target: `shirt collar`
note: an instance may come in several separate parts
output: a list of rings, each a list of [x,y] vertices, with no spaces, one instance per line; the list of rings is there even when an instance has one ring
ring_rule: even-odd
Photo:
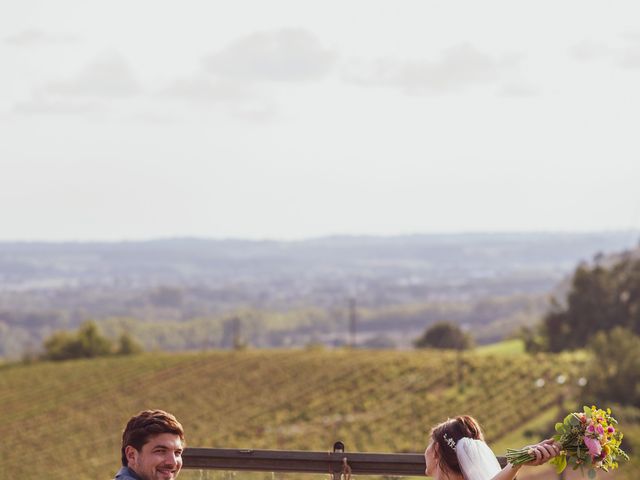
[[[135,480],[142,480],[133,470],[128,467],[124,466],[117,472],[116,479],[120,478],[124,478],[129,477]]]

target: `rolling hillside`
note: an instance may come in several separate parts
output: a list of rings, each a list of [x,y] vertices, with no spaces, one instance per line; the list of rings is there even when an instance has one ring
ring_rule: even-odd
[[[163,408],[175,413],[186,428],[188,444],[199,447],[328,450],[336,439],[344,441],[349,451],[422,452],[431,425],[456,414],[468,413],[477,417],[484,426],[489,440],[494,443],[520,429],[547,407],[555,409],[560,387],[555,380],[560,373],[572,378],[580,360],[574,357],[465,353],[461,360],[462,384],[458,385],[458,361],[454,352],[313,350],[216,352],[183,354],[147,354],[131,358],[115,358],[26,365],[5,365],[0,368],[0,407],[4,432],[8,432],[12,448],[6,449],[0,466],[0,478],[94,479],[111,477],[118,465],[121,429],[131,414],[145,408]],[[544,378],[544,387],[535,387],[535,381]],[[183,478],[200,478],[187,471]]]

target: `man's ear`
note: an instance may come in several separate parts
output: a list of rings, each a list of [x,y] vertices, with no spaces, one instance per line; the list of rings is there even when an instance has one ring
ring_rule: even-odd
[[[125,446],[125,454],[127,461],[129,465],[135,465],[137,461],[138,451],[136,448],[130,445]]]

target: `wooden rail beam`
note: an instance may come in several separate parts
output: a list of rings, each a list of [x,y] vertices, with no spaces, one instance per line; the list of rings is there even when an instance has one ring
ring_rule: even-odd
[[[231,449],[197,448],[187,448],[183,453],[183,468],[192,469],[209,469],[247,471],[320,473],[329,474],[343,472],[343,460],[345,457],[353,475],[364,475],[416,476],[425,477],[425,463],[423,454],[416,454],[339,452]],[[505,458],[498,458],[501,464],[505,464]]]
[[[332,473],[341,472],[343,468],[343,459],[346,458],[352,474],[411,476],[425,476],[425,463],[423,455],[416,454],[353,453],[301,451],[267,450],[218,449],[208,448],[187,448],[183,453],[183,468],[196,469],[213,469],[247,471],[292,472],[317,473]]]

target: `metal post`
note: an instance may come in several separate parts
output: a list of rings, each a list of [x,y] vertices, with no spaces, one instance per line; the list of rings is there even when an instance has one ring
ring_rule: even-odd
[[[356,324],[357,320],[356,309],[356,300],[352,296],[349,300],[349,321],[350,333],[349,346],[353,348],[356,346]]]
[[[336,453],[344,453],[345,449],[345,446],[343,442],[339,441],[338,441],[334,443],[333,448],[333,452]],[[334,480],[341,480],[342,470],[337,470],[339,471],[334,471],[332,476]]]

